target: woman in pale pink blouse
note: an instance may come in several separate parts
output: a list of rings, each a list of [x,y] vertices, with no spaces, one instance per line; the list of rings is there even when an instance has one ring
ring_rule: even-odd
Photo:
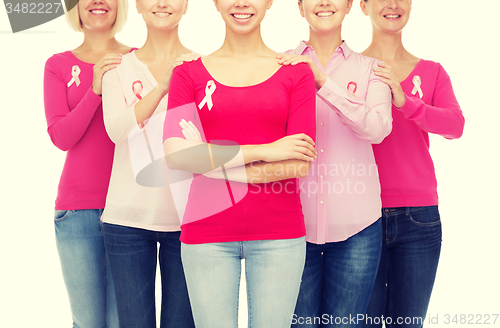
[[[464,118],[454,94],[449,76],[439,63],[417,58],[406,50],[402,43],[402,31],[409,19],[412,0],[365,0],[360,2],[363,12],[370,17],[373,28],[373,42],[362,54],[384,60],[374,70],[375,74],[391,87],[392,95],[393,131],[381,144],[373,147],[379,171],[381,185],[383,238],[381,262],[365,320],[365,327],[381,327],[384,318],[387,327],[422,327],[432,291],[441,249],[441,225],[438,207],[437,184],[432,160],[429,151],[429,133],[438,134],[448,139],[460,138],[464,127]]]
[[[162,130],[173,68],[186,60],[197,57],[181,44],[178,33],[179,22],[187,10],[187,0],[170,1],[138,0],[136,5],[147,26],[147,38],[144,46],[124,56],[120,65],[114,70],[106,74],[103,80],[103,103],[104,123],[108,134],[115,146],[114,160],[105,208],[102,216],[104,239],[115,287],[120,328],[156,328],[155,289],[157,261],[160,266],[162,291],[160,327],[194,328],[194,324],[180,256],[180,222],[166,178],[162,142]]]
[[[378,61],[364,56],[351,50],[341,38],[342,23],[352,6],[353,0],[300,0],[299,5],[300,14],[309,22],[309,40],[300,42],[297,48],[279,56],[279,62],[286,66],[304,62],[310,66],[314,74],[317,93],[316,118],[317,133],[316,138],[317,160],[313,162],[308,177],[301,179],[300,187],[307,232],[307,248],[306,261],[299,295],[292,323],[294,327],[361,327],[362,321],[350,319],[366,312],[378,266],[381,246],[381,234],[380,211],[381,207],[379,179],[371,144],[380,142],[391,132],[390,89],[372,72]]]
[[[86,328],[105,327],[119,328],[113,286],[103,240],[100,219],[104,206],[111,170],[114,146],[106,133],[103,122],[101,100],[101,81],[104,73],[114,68],[119,64],[122,54],[128,53],[132,49],[116,41],[114,36],[122,27],[127,15],[127,0],[81,0],[77,3],[70,1],[66,3],[75,7],[67,13],[68,21],[75,30],[83,32],[84,42],[74,50],[55,54],[46,61],[44,80],[44,95],[45,111],[50,138],[56,146],[67,153],[55,203],[55,221],[56,241],[63,275],[70,302],[74,327]]]

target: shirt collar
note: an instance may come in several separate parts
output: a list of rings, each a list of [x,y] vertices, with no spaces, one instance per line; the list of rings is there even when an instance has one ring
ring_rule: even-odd
[[[345,60],[352,54],[352,50],[348,47],[345,41],[343,41],[343,42],[335,52],[339,51],[343,56]],[[299,44],[295,50],[295,53],[299,55],[304,55],[305,52],[309,49],[313,50],[314,49],[310,46],[306,44],[306,41],[300,41]]]

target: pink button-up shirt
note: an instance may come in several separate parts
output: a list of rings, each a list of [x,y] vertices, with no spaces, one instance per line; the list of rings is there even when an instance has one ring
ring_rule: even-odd
[[[345,43],[336,49],[323,71],[328,75],[327,81],[321,89],[317,90],[317,123],[316,146],[318,157],[313,163],[308,176],[300,181],[301,199],[306,223],[307,241],[318,244],[345,240],[375,222],[380,216],[381,206],[379,176],[372,149],[372,144],[381,142],[391,131],[391,95],[389,87],[373,74],[373,70],[378,61],[352,51]],[[297,48],[288,52],[311,57],[321,70],[322,66],[313,48],[302,41]]]

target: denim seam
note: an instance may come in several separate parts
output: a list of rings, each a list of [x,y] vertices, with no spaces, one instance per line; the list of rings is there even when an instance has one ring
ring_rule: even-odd
[[[63,221],[66,220],[69,215],[70,214],[74,212],[74,210],[67,210],[65,214],[61,217],[56,219],[57,218],[54,218],[54,222],[58,223]]]
[[[432,226],[437,225],[441,223],[441,221],[440,219],[436,221],[432,222],[425,223],[419,222],[413,219],[412,215],[413,214],[409,213],[409,218],[411,222],[417,225],[422,226]]]
[[[392,219],[394,219],[395,232],[394,236],[391,240],[387,240],[387,234],[388,228],[387,219],[386,222],[386,245],[388,245],[394,243],[396,240],[398,235],[397,222],[397,216],[396,216]]]

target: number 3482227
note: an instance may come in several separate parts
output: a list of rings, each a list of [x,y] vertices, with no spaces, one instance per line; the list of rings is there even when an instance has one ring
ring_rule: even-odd
[[[15,13],[22,14],[20,13],[27,14],[57,14],[60,10],[64,10],[61,8],[62,4],[60,3],[42,3],[39,2],[35,3],[5,3],[7,14]]]

